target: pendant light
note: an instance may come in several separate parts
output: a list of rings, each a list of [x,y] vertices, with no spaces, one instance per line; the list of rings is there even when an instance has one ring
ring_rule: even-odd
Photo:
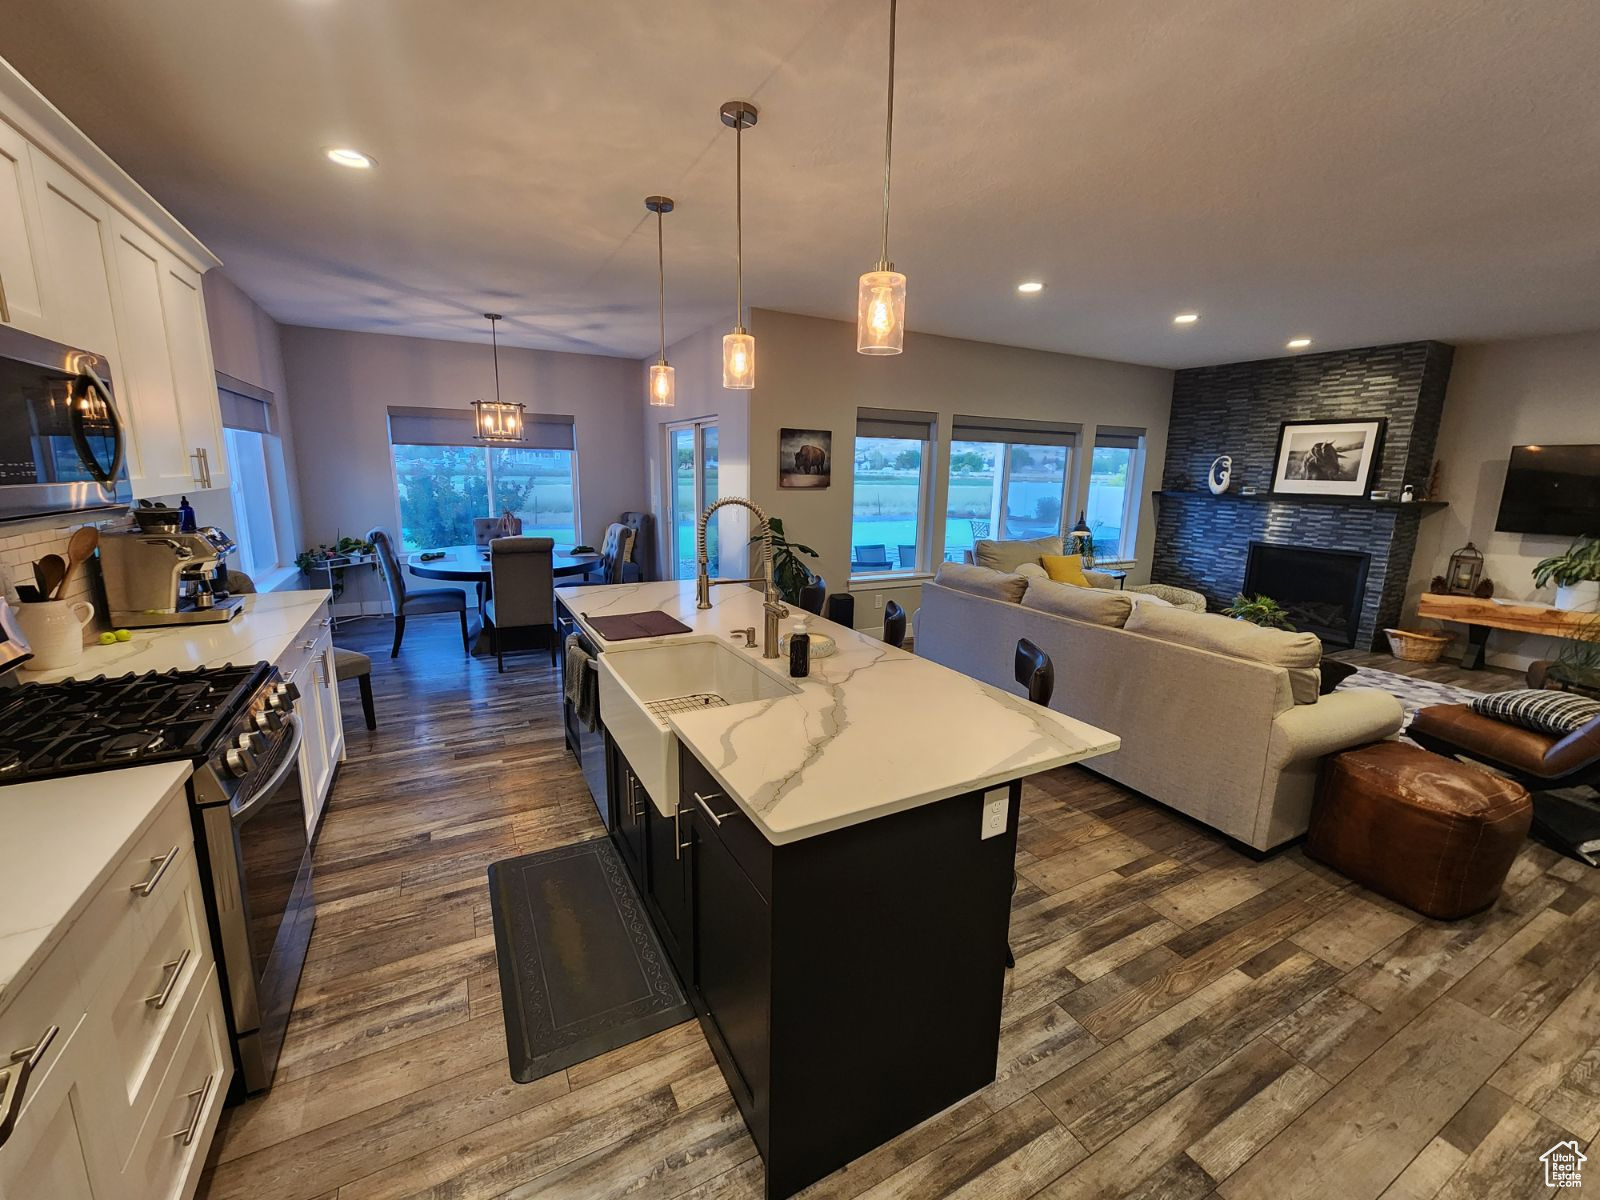
[[[729,101],[722,106],[720,112],[722,122],[735,130],[736,140],[736,320],[734,329],[723,338],[723,385],[725,389],[746,390],[753,389],[755,378],[755,340],[743,326],[742,275],[742,131],[757,123],[758,110],[747,101]]]
[[[499,313],[485,313],[484,317],[490,322],[494,364],[495,396],[494,401],[480,400],[473,401],[475,436],[477,440],[488,443],[519,443],[525,440],[524,405],[520,403],[506,402],[501,399],[498,365],[497,322],[503,318]]]
[[[889,0],[889,35],[888,74],[883,183],[882,249],[876,269],[861,275],[858,284],[858,313],[857,348],[859,353],[871,355],[900,354],[903,349],[906,276],[894,270],[889,258],[889,228],[896,19],[896,0]]]
[[[668,364],[665,348],[664,327],[664,257],[662,223],[663,214],[673,211],[675,205],[671,198],[663,196],[650,196],[645,199],[646,208],[657,215],[660,355],[658,361],[649,368],[648,397],[650,406],[671,407],[675,406],[675,369]]]

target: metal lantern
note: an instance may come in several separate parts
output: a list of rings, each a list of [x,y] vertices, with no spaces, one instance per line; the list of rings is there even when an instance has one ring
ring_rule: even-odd
[[[495,400],[476,400],[471,403],[474,413],[474,435],[477,441],[489,443],[522,443],[525,439],[525,406],[520,403],[502,401],[500,397],[500,384],[498,367],[497,322],[503,317],[497,313],[484,313],[485,318],[490,322],[494,368]]]
[[[1445,578],[1450,594],[1471,595],[1481,579],[1484,565],[1484,555],[1471,542],[1451,555]]]

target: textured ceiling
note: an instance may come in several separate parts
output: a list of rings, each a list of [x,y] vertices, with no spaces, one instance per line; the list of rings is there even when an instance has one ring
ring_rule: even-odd
[[[0,35],[0,52],[223,257],[230,274],[280,321],[463,339],[484,337],[483,309],[500,309],[512,343],[643,357],[655,349],[655,234],[641,199],[661,190],[680,202],[667,220],[669,339],[733,320],[733,140],[716,115],[723,100],[753,98],[762,118],[745,139],[746,301],[759,306],[851,319],[856,275],[876,261],[887,2],[624,0],[11,0]],[[1471,340],[1600,327],[1600,4],[1590,0],[1053,0],[905,0],[901,5],[892,257],[908,277],[912,329],[1174,367],[1273,355],[1298,333],[1321,349],[1422,337]],[[365,174],[332,167],[319,153],[328,144],[357,145],[380,162]],[[1016,281],[1046,280],[1041,296],[1017,297]],[[1176,329],[1171,315],[1191,308],[1202,320]]]

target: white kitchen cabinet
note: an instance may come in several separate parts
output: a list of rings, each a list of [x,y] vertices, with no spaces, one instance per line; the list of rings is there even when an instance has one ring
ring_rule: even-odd
[[[300,694],[294,709],[302,724],[301,778],[308,830],[314,831],[324,809],[337,767],[344,757],[345,747],[332,640],[332,623],[327,605],[322,605],[276,664],[284,679],[295,684]]]
[[[109,205],[97,193],[37,148],[29,148],[41,219],[41,247],[47,305],[45,335],[70,346],[106,356],[113,363],[114,386],[121,387],[120,351],[113,296],[116,291],[114,274],[115,246]]]
[[[203,488],[227,488],[228,478],[218,392],[202,292],[201,276],[180,263],[175,256],[163,251],[162,296],[166,319],[167,347],[171,365],[175,405],[182,434],[182,447],[191,462],[196,486]]]
[[[41,265],[37,256],[42,236],[32,164],[26,139],[9,125],[0,120],[0,321],[37,335],[46,336],[46,325]]]
[[[79,1025],[57,1030],[37,1073],[30,1078],[23,1111],[10,1138],[0,1149],[0,1200],[49,1197],[53,1200],[109,1200],[116,1195],[113,1166],[103,1155],[96,1155],[94,1131],[89,1123],[93,1105],[86,1104],[82,1089],[84,1081],[92,1078],[95,1066],[89,1044]]]
[[[168,350],[167,320],[163,300],[164,255],[154,238],[119,214],[112,218],[123,333],[117,362],[124,385],[118,401],[132,432],[128,452],[129,470],[136,495],[164,495],[193,486],[184,433],[174,395],[173,363]]]

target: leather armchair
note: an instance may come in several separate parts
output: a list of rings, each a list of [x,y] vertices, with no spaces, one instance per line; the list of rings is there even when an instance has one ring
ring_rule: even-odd
[[[1535,792],[1587,784],[1600,784],[1600,716],[1564,737],[1543,734],[1475,713],[1469,705],[1453,704],[1426,707],[1416,714],[1406,734],[1426,749],[1448,757],[1464,756],[1505,772]]]

